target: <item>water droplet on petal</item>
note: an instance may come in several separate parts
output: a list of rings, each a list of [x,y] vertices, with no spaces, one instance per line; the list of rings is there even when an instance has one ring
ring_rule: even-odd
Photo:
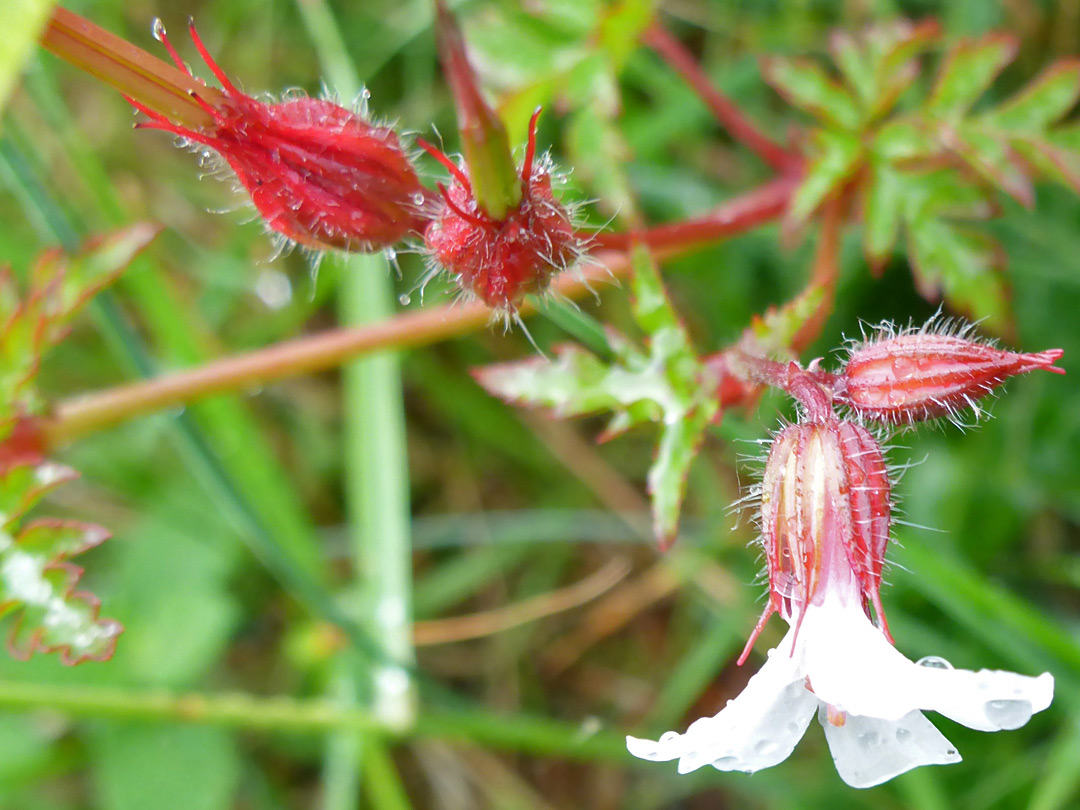
[[[773,741],[766,739],[762,739],[757,742],[754,747],[755,753],[761,755],[767,755],[775,751],[777,747]]]
[[[984,710],[987,717],[991,722],[1003,729],[1010,730],[1020,728],[1029,721],[1033,713],[1032,704],[1026,700],[1011,700],[1003,699],[988,701],[984,706]]]
[[[669,743],[679,738],[680,736],[678,732],[674,731],[667,731],[660,737],[659,742],[663,744]]]
[[[719,770],[726,771],[732,770],[738,767],[739,762],[737,757],[731,756],[726,756],[717,759],[712,763],[713,767]]]
[[[952,663],[939,656],[925,656],[916,662],[917,665],[929,668],[951,670],[953,669]]]
[[[903,743],[911,737],[911,731],[905,728],[898,728],[895,733],[895,735],[897,742]]]
[[[871,748],[882,744],[884,740],[876,731],[867,731],[858,735],[858,742],[861,747],[866,748]]]

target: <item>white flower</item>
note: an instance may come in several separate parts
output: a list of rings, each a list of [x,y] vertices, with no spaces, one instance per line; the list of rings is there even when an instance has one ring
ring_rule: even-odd
[[[941,659],[927,659],[917,665],[902,655],[869,620],[858,602],[847,598],[858,592],[829,588],[821,604],[808,606],[800,628],[797,615],[790,616],[791,629],[741,693],[717,715],[695,721],[684,735],[668,731],[657,742],[627,737],[627,745],[633,756],[656,761],[679,760],[678,771],[683,774],[709,764],[720,770],[754,772],[786,760],[817,713],[840,777],[854,788],[872,787],[920,765],[949,764],[962,760],[956,749],[920,712],[931,709],[975,730],[992,731],[1017,728],[1052,702],[1054,680],[1048,672],[1036,678],[1003,671],[953,669]]]

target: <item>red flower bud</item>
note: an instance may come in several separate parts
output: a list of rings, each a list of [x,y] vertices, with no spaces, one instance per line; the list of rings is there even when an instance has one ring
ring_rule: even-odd
[[[810,604],[820,604],[828,588],[857,596],[869,616],[871,606],[884,633],[889,636],[880,597],[881,574],[889,536],[891,509],[890,482],[879,442],[864,427],[829,416],[823,420],[788,426],[777,435],[767,461],[761,486],[760,527],[767,560],[770,590],[769,603],[738,662],[743,663],[770,614],[779,611],[784,618],[801,617]]]
[[[976,401],[990,393],[1009,377],[1037,369],[1063,374],[1065,370],[1052,366],[1064,354],[1062,349],[1054,349],[1036,353],[1015,353],[969,338],[969,329],[956,334],[934,332],[934,321],[921,329],[892,335],[886,331],[853,350],[841,374],[836,376],[834,393],[835,401],[848,405],[861,416],[881,422],[904,425],[941,416],[953,416],[966,406],[978,412]]]
[[[422,229],[426,193],[392,128],[374,125],[355,112],[327,100],[302,97],[272,104],[262,103],[239,91],[210,56],[191,22],[188,27],[197,51],[221,84],[226,101],[216,107],[193,95],[213,120],[212,127],[195,129],[172,122],[164,115],[128,98],[129,102],[152,120],[136,126],[163,130],[216,151],[232,169],[269,228],[306,247],[369,251],[391,246],[411,232]],[[168,39],[158,20],[153,31],[180,69],[192,75]]]
[[[429,144],[420,143],[449,170],[453,178],[449,189],[440,184],[445,206],[429,225],[424,235],[426,245],[434,260],[454,276],[463,289],[473,294],[490,307],[507,312],[514,312],[527,294],[545,292],[554,275],[571,266],[583,252],[584,246],[574,229],[568,209],[553,197],[551,172],[542,165],[534,165],[537,110],[530,123],[528,143],[520,178],[522,193],[520,202],[499,219],[493,218],[477,203],[469,179],[461,168]]]

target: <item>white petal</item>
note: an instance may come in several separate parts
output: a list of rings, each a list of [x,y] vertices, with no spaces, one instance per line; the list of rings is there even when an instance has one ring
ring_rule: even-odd
[[[679,773],[686,773],[710,764],[717,769],[753,772],[776,764],[787,758],[803,735],[818,705],[816,697],[806,690],[798,660],[792,658],[781,649],[773,650],[764,666],[751,678],[743,692],[714,717],[698,719],[683,735],[668,731],[656,742],[627,737],[629,753],[642,758],[663,761],[679,758]]]
[[[896,650],[856,605],[843,606],[827,598],[825,604],[811,607],[806,613],[797,643],[802,646],[811,687],[822,701],[850,714],[896,721],[913,711],[921,708],[918,695],[909,691],[907,681],[912,670],[920,669]]]
[[[1027,723],[1032,714],[1047,709],[1053,697],[1054,680],[1051,674],[1045,673],[1038,677],[1029,677],[1006,671],[937,669],[915,666],[912,688],[922,694],[920,701],[925,708],[932,709],[959,723],[977,730],[990,731],[1019,728]]]
[[[919,711],[913,711],[897,721],[891,721],[848,714],[843,726],[834,726],[822,719],[826,737],[839,775],[849,785],[856,788],[865,788],[880,784],[904,772],[923,765],[950,764],[961,761],[960,755],[948,740]]]
[[[1053,697],[1053,678],[1048,672],[1036,678],[1003,671],[943,669],[916,665],[896,650],[857,606],[843,606],[827,599],[824,605],[809,608],[798,638],[812,688],[822,701],[854,715],[896,720],[915,710],[933,710],[974,729],[988,731],[1017,728],[1025,724],[1032,714],[1046,709]]]

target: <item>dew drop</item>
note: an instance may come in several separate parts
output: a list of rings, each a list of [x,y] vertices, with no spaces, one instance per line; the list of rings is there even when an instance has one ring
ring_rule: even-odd
[[[953,666],[949,661],[939,656],[925,656],[915,663],[919,666],[936,669],[952,670]]]
[[[1031,702],[1024,700],[1014,700],[1002,699],[988,701],[984,706],[984,711],[988,719],[993,723],[1003,729],[1010,730],[1019,728],[1026,724],[1033,714]]]
[[[417,192],[412,195],[411,199],[414,205],[421,206],[425,201],[425,197],[423,193]]]
[[[407,293],[402,293],[398,298],[399,304],[403,306],[408,306],[411,302],[411,296]]]
[[[871,748],[880,745],[883,741],[882,736],[875,731],[868,731],[858,735],[858,744],[864,748]]]
[[[166,37],[166,30],[163,22],[160,17],[155,17],[152,22],[152,34],[155,39],[160,42],[164,41]]]

